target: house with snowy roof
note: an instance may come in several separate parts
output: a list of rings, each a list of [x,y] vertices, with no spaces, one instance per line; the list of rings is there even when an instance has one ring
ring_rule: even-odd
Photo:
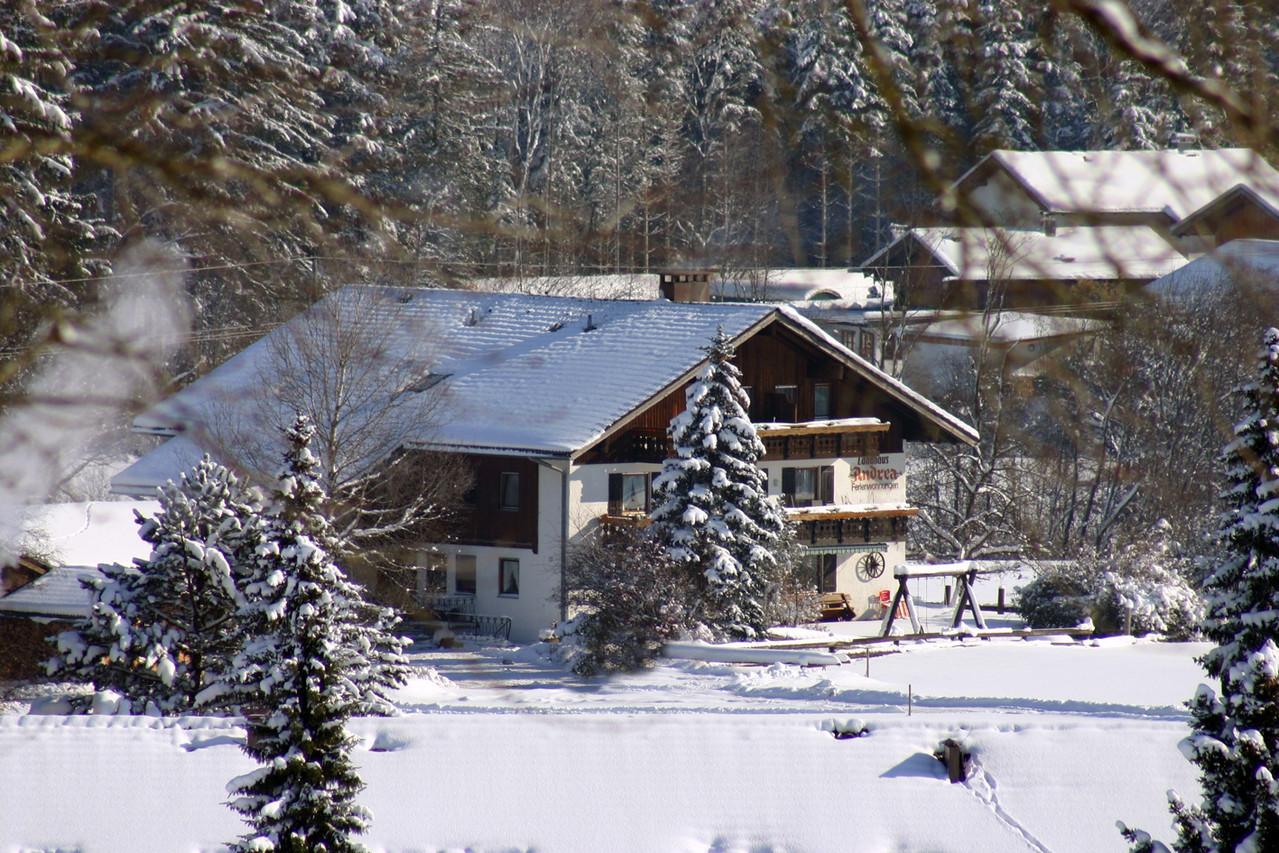
[[[953,205],[962,198],[964,220],[951,227],[906,228],[863,264],[862,269],[895,286],[899,297],[917,307],[1044,309],[1103,309],[1206,251],[1234,238],[1272,238],[1279,230],[1279,171],[1250,149],[1111,151],[993,151],[961,176],[945,194]]]
[[[1048,219],[1059,226],[1146,225],[1168,234],[1174,225],[1237,186],[1245,185],[1268,204],[1279,204],[1279,171],[1253,150],[1242,148],[1218,149],[1177,149],[1126,151],[992,151],[955,182],[950,193],[965,200],[984,224],[1036,230]]]
[[[874,270],[914,306],[982,309],[988,306],[1033,310],[1065,305],[1108,305],[1185,263],[1187,259],[1150,225],[1135,224],[1096,226],[1060,226],[1043,231],[1000,227],[933,227],[908,229],[865,263],[864,269]]]
[[[409,449],[443,450],[464,457],[475,475],[468,506],[445,541],[421,543],[420,593],[465,602],[476,614],[510,617],[512,638],[526,642],[567,614],[560,592],[568,544],[612,524],[641,524],[649,509],[652,480],[671,451],[667,432],[671,418],[685,408],[684,391],[705,361],[704,348],[719,327],[731,338],[763,442],[770,491],[780,496],[798,527],[813,579],[822,590],[848,593],[858,609],[891,585],[891,566],[903,560],[907,519],[916,512],[907,502],[904,441],[976,442],[974,429],[851,352],[788,306],[693,303],[658,300],[614,300],[386,287],[350,287],[334,293],[311,310],[361,311],[363,321],[385,332],[387,363],[404,373],[397,399],[410,405],[428,389],[445,402],[444,414],[387,454]],[[290,340],[304,313],[136,419],[134,428],[165,437],[165,443],[113,478],[115,492],[144,496],[194,463],[205,450],[203,429],[218,410],[240,405],[247,385],[268,382],[271,346]],[[409,357],[421,337],[430,337],[429,357],[419,362]]]

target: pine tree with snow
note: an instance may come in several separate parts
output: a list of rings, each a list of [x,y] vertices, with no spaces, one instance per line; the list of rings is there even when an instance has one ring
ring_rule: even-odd
[[[122,697],[137,712],[176,714],[193,710],[201,693],[225,677],[236,646],[234,617],[242,601],[238,586],[245,579],[239,569],[254,546],[252,518],[259,509],[257,492],[206,456],[194,469],[161,489],[157,516],[148,519],[138,515],[141,537],[153,546],[149,557],[130,566],[101,565],[102,577],[84,583],[94,594],[91,613],[79,626],[57,636],[57,654],[48,665],[54,677],[92,683],[99,692],[110,691]],[[217,710],[222,704],[211,697],[200,703],[202,711]]]
[[[25,338],[48,317],[39,316],[43,308],[69,308],[84,303],[88,290],[80,280],[105,272],[105,238],[112,236],[96,213],[96,199],[75,185],[73,158],[67,152],[79,119],[71,104],[73,63],[68,57],[77,52],[83,32],[65,22],[66,4],[0,4],[0,132],[5,140],[6,154],[0,162],[0,280],[6,284],[0,294],[0,335]]]
[[[389,633],[395,617],[364,602],[360,589],[347,580],[324,546],[334,541],[322,509],[324,494],[317,478],[318,461],[309,447],[315,429],[302,415],[287,432],[286,464],[278,479],[271,508],[263,518],[256,575],[246,587],[247,604],[240,614],[244,647],[235,660],[238,686],[243,702],[262,708],[263,718],[250,724],[251,737],[245,749],[262,767],[229,783],[233,809],[243,814],[251,829],[237,845],[242,851],[355,851],[363,849],[352,837],[364,832],[371,815],[354,801],[363,785],[350,758],[355,741],[344,725],[354,715],[393,711],[385,693],[407,680],[408,667],[401,654],[403,642]]]
[[[654,533],[666,543],[672,558],[693,572],[705,594],[694,613],[713,633],[751,637],[765,631],[767,598],[779,572],[775,552],[788,533],[784,511],[767,493],[766,475],[756,464],[766,451],[745,411],[749,401],[739,384],[740,371],[730,362],[735,351],[721,327],[705,350],[709,359],[686,391],[686,409],[673,419],[669,430],[677,456],[667,460],[654,485]]]
[[[977,0],[977,54],[974,85],[978,111],[973,131],[975,146],[984,151],[1001,148],[1035,150],[1035,129],[1039,122],[1038,100],[1041,96],[1041,82],[1032,71],[1038,49],[1036,35],[1026,24],[1018,4],[1004,0]]]
[[[1184,754],[1199,767],[1203,795],[1199,805],[1188,805],[1170,792],[1171,807],[1179,834],[1173,848],[1180,853],[1255,853],[1279,849],[1279,676],[1279,346],[1279,330],[1271,328],[1265,331],[1258,380],[1241,388],[1245,414],[1223,456],[1227,483],[1218,537],[1227,556],[1206,585],[1208,611],[1202,626],[1207,637],[1218,644],[1201,659],[1208,676],[1217,681],[1218,690],[1202,684],[1189,704],[1193,732],[1180,745]],[[1119,825],[1122,832],[1134,845],[1134,853],[1167,853],[1168,848],[1144,832]]]

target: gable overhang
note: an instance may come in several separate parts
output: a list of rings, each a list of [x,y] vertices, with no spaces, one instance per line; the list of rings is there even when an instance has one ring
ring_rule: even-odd
[[[771,325],[779,324],[845,367],[849,368],[891,399],[911,409],[945,439],[973,446],[980,440],[977,431],[957,417],[938,406],[845,347],[789,306],[780,306],[734,337],[732,343],[735,349]],[[590,442],[572,453],[574,461],[600,443],[621,432],[648,410],[693,379],[706,365],[706,359],[702,359],[694,366],[668,383]]]
[[[845,347],[816,325],[788,307],[781,307],[778,313],[778,321],[811,344],[858,374],[888,397],[916,412],[921,419],[935,428],[939,434],[957,442],[972,446],[978,443],[979,435],[976,429]]]
[[[1193,236],[1198,225],[1228,205],[1238,201],[1250,202],[1259,210],[1279,222],[1279,210],[1252,188],[1244,184],[1237,184],[1186,216],[1172,227],[1171,232],[1176,237]]]
[[[996,150],[988,154],[971,167],[951,185],[951,194],[957,196],[961,193],[969,193],[973,191],[964,185],[970,181],[980,180],[983,175],[1001,172],[1022,189],[1041,211],[1049,213],[1063,212],[1054,210],[1049,201],[1022,175],[1005,160],[1003,150]],[[985,225],[989,223],[982,222],[978,225]]]
[[[621,432],[648,410],[690,381],[707,365],[707,359],[703,358],[685,372],[666,384],[636,407],[613,423],[603,432],[581,447],[575,449],[571,454],[571,458],[575,461],[591,449]],[[777,319],[778,311],[774,309],[730,340],[735,350],[742,342],[752,337]]]
[[[929,267],[947,271],[952,275],[957,274],[957,270],[937,248],[922,236],[917,229],[911,228],[901,234],[886,246],[875,253],[856,269],[874,275],[877,271],[925,267]],[[922,264],[905,259],[900,263],[892,263],[891,259],[894,252],[900,251],[909,254],[911,245],[916,246],[932,260],[932,264]]]

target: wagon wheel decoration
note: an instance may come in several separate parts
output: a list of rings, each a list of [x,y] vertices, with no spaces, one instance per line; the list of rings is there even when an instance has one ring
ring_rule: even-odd
[[[858,578],[863,581],[869,581],[880,577],[884,571],[885,563],[884,557],[880,553],[871,552],[863,555],[856,564],[856,573]]]

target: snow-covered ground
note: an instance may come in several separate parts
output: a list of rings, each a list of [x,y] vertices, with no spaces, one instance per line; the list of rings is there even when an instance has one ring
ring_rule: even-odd
[[[375,815],[365,842],[372,850],[414,853],[429,851],[652,851],[656,853],[831,851],[959,853],[1123,851],[1115,820],[1170,836],[1165,790],[1198,796],[1193,768],[1175,748],[1188,729],[1183,705],[1202,677],[1194,659],[1206,646],[1116,639],[1081,643],[1003,639],[901,643],[836,667],[670,661],[645,674],[589,682],[566,673],[544,646],[423,651],[415,656],[423,674],[399,693],[402,717],[355,721],[362,744],[355,756],[368,787],[360,799]],[[0,717],[0,851],[136,852],[215,851],[241,832],[241,822],[225,805],[225,782],[252,767],[238,747],[245,733],[231,721],[211,718],[71,717],[11,713]],[[968,781],[951,785],[932,751],[948,736],[959,740],[975,756]],[[869,729],[861,738],[837,739],[825,730],[853,719]]]

